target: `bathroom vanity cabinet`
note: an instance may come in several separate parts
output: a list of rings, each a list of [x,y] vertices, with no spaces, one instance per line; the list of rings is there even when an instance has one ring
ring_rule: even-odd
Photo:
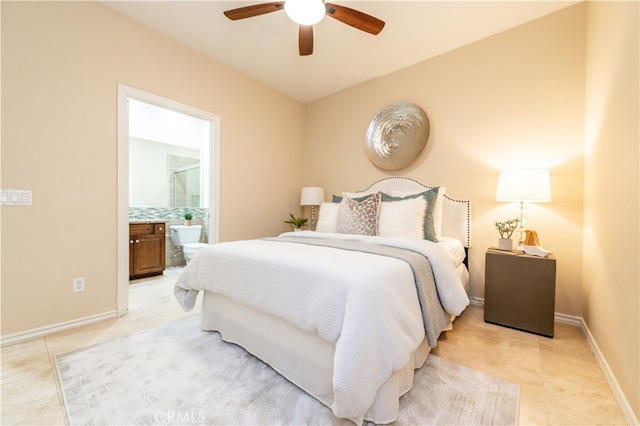
[[[162,274],[165,268],[165,243],[166,223],[162,222],[148,222],[144,223],[129,223],[129,278],[133,279]]]

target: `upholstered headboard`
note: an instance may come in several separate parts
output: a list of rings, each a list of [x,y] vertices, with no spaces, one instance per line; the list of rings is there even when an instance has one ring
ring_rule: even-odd
[[[451,197],[445,192],[443,200],[442,229],[442,235],[458,239],[462,242],[465,248],[471,247],[471,204],[469,200],[459,200]],[[388,177],[375,182],[366,189],[359,191],[363,193],[403,191],[410,192],[418,192],[436,187],[424,184],[412,178],[404,177]]]

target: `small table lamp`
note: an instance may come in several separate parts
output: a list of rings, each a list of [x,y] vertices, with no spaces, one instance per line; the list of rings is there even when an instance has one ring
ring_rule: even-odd
[[[325,200],[324,189],[320,187],[304,187],[302,188],[300,204],[302,206],[311,206],[311,227],[315,232],[315,215],[314,206],[320,206]]]
[[[515,202],[519,202],[519,238],[518,249],[522,250],[524,242],[524,224],[526,217],[526,209],[525,202],[547,202],[551,201],[549,170],[543,169],[521,169],[517,170],[501,171],[496,194],[496,201]]]

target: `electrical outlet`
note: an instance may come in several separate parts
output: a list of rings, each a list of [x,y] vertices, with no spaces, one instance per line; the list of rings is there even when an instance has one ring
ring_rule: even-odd
[[[77,278],[73,278],[72,283],[73,288],[73,292],[81,292],[85,291],[85,278],[83,277],[79,277]]]

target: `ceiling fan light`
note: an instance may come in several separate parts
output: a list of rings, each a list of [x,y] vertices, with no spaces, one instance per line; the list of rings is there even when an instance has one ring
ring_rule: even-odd
[[[284,5],[285,11],[288,17],[295,22],[301,25],[313,25],[321,21],[326,13],[325,5],[323,0],[286,0]]]

